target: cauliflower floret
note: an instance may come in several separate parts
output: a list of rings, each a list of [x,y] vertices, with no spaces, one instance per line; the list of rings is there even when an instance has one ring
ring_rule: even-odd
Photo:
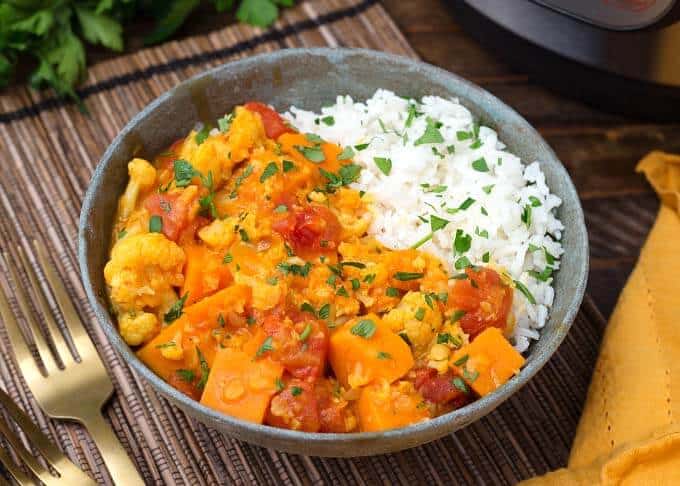
[[[266,139],[264,126],[259,115],[242,107],[236,107],[235,115],[228,132],[228,138],[229,152],[232,154],[230,159],[232,164],[239,162],[247,158],[251,149],[257,145],[262,145]]]
[[[119,218],[124,220],[128,218],[136,206],[138,196],[140,192],[150,189],[154,185],[156,178],[156,169],[146,160],[139,158],[134,158],[128,164],[128,173],[130,178],[125,191],[119,202]]]
[[[426,351],[434,336],[441,326],[442,322],[442,318],[441,313],[435,305],[432,310],[421,292],[408,292],[402,299],[399,305],[383,316],[383,321],[390,326],[393,331],[399,333],[405,333],[412,345],[416,356],[419,356]]]
[[[158,333],[158,322],[156,316],[150,313],[145,312],[141,313],[132,312],[119,315],[119,325],[120,333],[126,343],[132,346],[136,346],[144,343],[152,339]]]
[[[225,219],[217,219],[208,225],[200,229],[198,233],[199,238],[212,248],[226,248],[236,239],[236,233],[233,228],[237,223],[234,218],[227,218]]]
[[[111,301],[119,311],[126,312],[151,308],[156,308],[161,305],[172,288],[182,286],[184,278],[182,272],[185,259],[185,253],[178,245],[159,233],[146,233],[123,238],[114,247],[111,253],[111,258],[104,268],[105,279],[110,289]]]

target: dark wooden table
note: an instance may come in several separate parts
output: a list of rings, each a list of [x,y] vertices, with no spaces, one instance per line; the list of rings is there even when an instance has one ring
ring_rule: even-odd
[[[631,270],[653,221],[658,205],[657,199],[642,177],[633,172],[637,161],[650,150],[658,149],[680,153],[680,110],[677,124],[655,124],[600,111],[575,100],[558,95],[532,81],[527,75],[512,68],[483,48],[460,28],[450,2],[443,0],[383,0],[384,5],[420,56],[426,61],[444,68],[476,83],[494,94],[518,111],[541,132],[570,172],[582,199],[590,235],[591,253],[591,269],[588,291],[603,315],[608,317]],[[201,34],[234,21],[233,13],[217,14],[208,2],[204,2],[177,33],[175,38]],[[142,39],[152,26],[150,19],[141,19],[126,28],[127,52],[143,47]],[[94,62],[114,56],[112,52],[90,47],[88,51],[89,62]]]

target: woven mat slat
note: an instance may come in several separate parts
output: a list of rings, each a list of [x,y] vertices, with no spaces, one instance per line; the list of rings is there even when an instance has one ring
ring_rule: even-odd
[[[160,397],[125,365],[107,342],[87,303],[76,264],[76,235],[80,205],[97,161],[114,136],[143,106],[184,79],[229,60],[288,47],[315,46],[343,46],[372,48],[417,57],[377,0],[322,0],[305,2],[292,9],[286,9],[274,29],[266,31],[237,24],[202,36],[169,43],[91,66],[86,83],[78,90],[92,116],[86,117],[73,106],[54,99],[51,93],[40,93],[16,87],[0,96],[0,151],[5,169],[0,180],[0,237],[2,249],[12,251],[17,244],[30,251],[30,239],[37,238],[46,243],[69,292],[115,383],[116,395],[105,411],[112,427],[149,484],[217,485],[222,484],[363,484],[508,484],[565,464],[605,323],[588,297],[565,343],[542,371],[523,390],[489,416],[448,437],[401,453],[357,459],[328,459],[281,453],[240,442],[198,423]],[[0,324],[0,385],[69,456],[101,484],[111,484],[100,456],[86,432],[74,423],[48,420],[31,397],[14,363],[5,327]],[[6,268],[1,269],[0,281],[6,285]]]

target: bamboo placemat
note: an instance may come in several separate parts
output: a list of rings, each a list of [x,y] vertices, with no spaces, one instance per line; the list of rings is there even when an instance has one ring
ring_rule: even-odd
[[[116,395],[106,410],[112,426],[149,484],[406,484],[507,484],[564,465],[588,386],[604,322],[588,298],[565,342],[543,370],[524,389],[489,416],[448,437],[423,446],[395,454],[357,459],[326,459],[297,456],[257,447],[223,436],[184,415],[151,390],[116,355],[99,328],[81,286],[76,261],[77,223],[81,202],[91,174],[105,148],[127,121],[151,100],[184,79],[227,60],[286,47],[309,46],[348,46],[380,49],[411,57],[416,56],[377,0],[328,0],[304,3],[286,12],[273,29],[267,31],[236,25],[207,35],[169,43],[91,67],[88,80],[79,91],[91,115],[86,117],[73,106],[58,101],[49,95],[16,88],[0,97],[0,126],[2,166],[0,181],[0,248],[7,250],[19,244],[30,252],[30,239],[38,238],[47,244],[72,297],[116,384]],[[32,399],[13,362],[5,328],[0,325],[0,384],[61,448],[101,484],[111,483],[95,447],[81,427],[62,421],[48,421]]]

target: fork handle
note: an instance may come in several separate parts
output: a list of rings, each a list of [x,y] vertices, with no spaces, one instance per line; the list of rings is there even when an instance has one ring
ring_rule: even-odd
[[[101,414],[97,413],[90,417],[81,420],[91,436],[99,450],[102,457],[115,484],[121,486],[142,486],[145,484],[127,453],[114,433],[110,425],[106,422]]]

